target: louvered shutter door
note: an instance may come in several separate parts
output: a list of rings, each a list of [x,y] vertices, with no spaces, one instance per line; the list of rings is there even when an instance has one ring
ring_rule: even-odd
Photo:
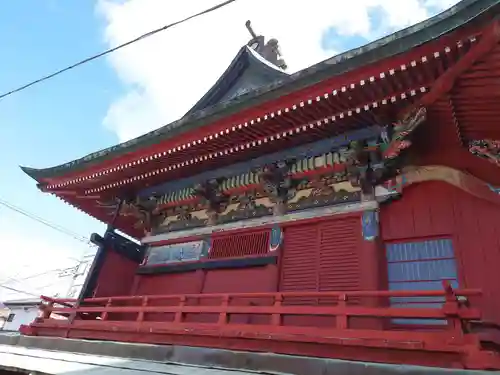
[[[346,218],[342,219],[337,219],[321,223],[319,229],[319,291],[349,291],[361,289],[360,280],[360,260],[359,255],[361,231],[359,218]]]
[[[318,286],[317,281],[318,277],[317,273],[318,265],[318,225],[314,225],[296,226],[292,226],[285,229],[284,236],[283,259],[282,257],[280,290],[285,292],[298,291],[316,291]]]
[[[291,291],[345,291],[360,290],[360,259],[359,255],[361,236],[360,219],[357,217],[340,218],[310,225],[289,227],[285,230],[284,245],[282,262],[280,291]]]

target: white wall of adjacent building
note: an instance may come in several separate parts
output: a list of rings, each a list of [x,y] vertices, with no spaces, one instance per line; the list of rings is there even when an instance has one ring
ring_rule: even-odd
[[[38,315],[39,311],[39,306],[13,306],[8,309],[10,310],[9,315],[2,329],[7,331],[18,331],[21,325],[28,325],[33,322]]]

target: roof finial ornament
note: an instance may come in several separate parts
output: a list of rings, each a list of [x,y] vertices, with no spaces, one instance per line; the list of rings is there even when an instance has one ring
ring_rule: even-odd
[[[254,40],[255,38],[256,40],[257,36],[254,31],[251,25],[251,21],[249,20],[247,20],[245,24],[246,27]]]
[[[254,31],[251,25],[251,21],[247,19],[245,25],[252,37],[252,39],[246,44],[251,48],[258,53],[268,61],[273,64],[284,70],[287,68],[287,64],[285,62],[282,58],[282,55],[279,47],[278,40],[273,38],[269,40],[265,44],[265,38],[261,35],[257,35]]]

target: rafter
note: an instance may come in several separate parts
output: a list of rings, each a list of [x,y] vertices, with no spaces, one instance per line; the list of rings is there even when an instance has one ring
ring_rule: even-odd
[[[455,81],[475,63],[491,51],[500,40],[500,21],[496,19],[486,27],[479,42],[475,45],[455,64],[446,70],[435,82],[428,93],[424,95],[409,108],[405,109],[404,114],[407,114],[416,108],[423,106],[424,107],[430,106],[445,95],[453,88]]]

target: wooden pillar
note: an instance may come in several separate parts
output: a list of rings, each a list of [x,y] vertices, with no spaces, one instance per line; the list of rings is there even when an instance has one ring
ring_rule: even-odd
[[[379,214],[378,210],[367,210],[362,213],[361,220],[362,240],[360,252],[361,260],[361,285],[363,289],[373,291],[385,289],[382,285],[381,264],[384,258],[380,239]],[[382,299],[374,297],[375,298],[363,298],[361,302],[364,306],[374,307],[383,306],[384,302]],[[383,325],[382,319],[367,319],[362,327],[373,329],[380,329]]]

